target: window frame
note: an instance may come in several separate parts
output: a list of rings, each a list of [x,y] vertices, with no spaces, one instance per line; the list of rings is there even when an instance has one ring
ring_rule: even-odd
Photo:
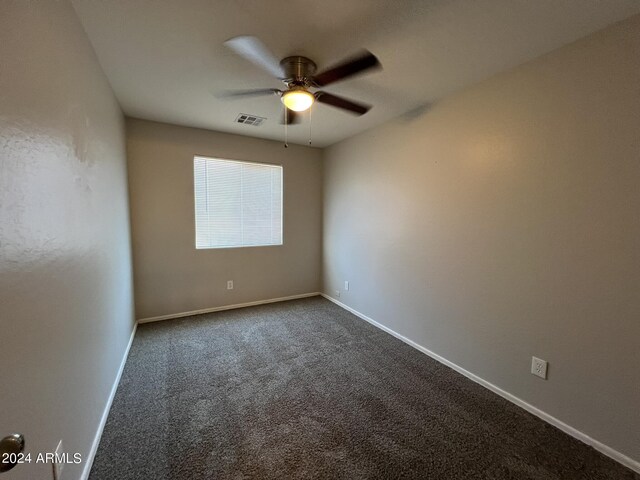
[[[196,251],[223,250],[242,248],[258,248],[281,247],[285,244],[284,234],[285,230],[284,208],[285,196],[285,187],[284,189],[285,176],[284,165],[276,163],[264,162],[259,162],[248,160],[242,160],[226,158],[200,154],[194,154],[192,158],[192,180],[193,214],[193,240]],[[197,247],[197,210],[195,186],[195,163],[196,159],[211,160],[216,160],[237,163],[256,165],[263,165],[271,167],[279,167],[281,171],[281,200],[280,211],[281,243],[266,244],[244,245],[215,246],[201,247]]]

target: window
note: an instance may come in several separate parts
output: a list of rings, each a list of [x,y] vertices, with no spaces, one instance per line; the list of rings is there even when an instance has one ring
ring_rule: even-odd
[[[282,166],[219,159],[196,156],[194,160],[195,213],[196,225],[196,249],[278,245],[282,245]]]

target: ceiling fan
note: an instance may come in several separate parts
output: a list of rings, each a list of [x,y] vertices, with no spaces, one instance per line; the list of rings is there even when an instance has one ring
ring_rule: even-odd
[[[352,76],[373,68],[381,67],[380,62],[373,54],[365,50],[356,57],[316,74],[316,64],[308,58],[303,56],[289,56],[279,61],[258,38],[251,36],[238,36],[225,41],[224,45],[239,55],[258,66],[283,82],[287,88],[283,90],[272,88],[236,91],[227,93],[226,97],[246,97],[266,95],[279,95],[285,107],[284,124],[300,123],[300,113],[309,109],[316,101],[345,110],[357,115],[364,115],[371,107],[345,98],[322,91],[311,92],[310,89],[315,89]]]

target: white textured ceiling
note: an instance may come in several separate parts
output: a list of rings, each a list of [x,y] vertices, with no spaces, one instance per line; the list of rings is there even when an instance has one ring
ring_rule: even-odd
[[[439,98],[568,43],[640,11],[640,0],[322,0],[71,0],[124,111],[129,116],[282,141],[285,128],[279,123],[282,106],[276,96],[228,101],[217,99],[213,94],[233,89],[282,87],[280,82],[223,47],[224,40],[242,34],[256,35],[280,58],[297,53],[314,59],[320,70],[365,47],[381,59],[383,70],[325,87],[327,91],[375,105],[369,113],[359,118],[322,104],[313,109],[312,136],[314,146],[327,146],[411,110],[436,102]],[[289,141],[306,145],[309,132],[307,122],[289,127]],[[260,128],[233,122],[240,112],[268,117]]]

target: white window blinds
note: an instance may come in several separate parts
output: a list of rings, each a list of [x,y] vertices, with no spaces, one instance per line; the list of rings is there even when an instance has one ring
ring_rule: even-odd
[[[282,166],[201,157],[195,156],[194,161],[195,213],[196,225],[196,249],[277,245],[282,244]]]

